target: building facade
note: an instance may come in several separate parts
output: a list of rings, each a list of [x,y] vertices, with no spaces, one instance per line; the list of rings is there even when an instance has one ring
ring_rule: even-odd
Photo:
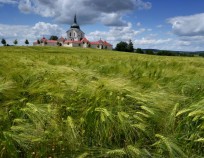
[[[75,22],[71,25],[70,29],[66,32],[67,34],[67,40],[78,41],[82,40],[84,38],[85,34],[83,31],[81,31],[80,27],[77,23],[77,19],[75,14],[74,21]]]
[[[112,50],[112,45],[106,41],[101,40],[92,42],[85,38],[85,33],[81,30],[79,25],[77,23],[77,18],[75,14],[74,18],[74,22],[71,26],[69,30],[66,32],[67,36],[67,38],[60,37],[58,40],[49,40],[44,37],[40,40],[38,40],[32,44],[35,46],[56,46],[73,47],[92,48],[99,49],[105,49]]]

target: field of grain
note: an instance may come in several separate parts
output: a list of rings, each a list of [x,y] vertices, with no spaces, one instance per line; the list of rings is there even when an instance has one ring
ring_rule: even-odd
[[[179,157],[179,158],[188,157],[195,158],[204,157],[204,58],[196,57],[167,57],[89,49],[53,47],[0,47],[0,157],[25,158],[38,158],[42,157],[57,158],[94,158],[98,157],[103,158],[157,158],[168,157],[172,158]]]

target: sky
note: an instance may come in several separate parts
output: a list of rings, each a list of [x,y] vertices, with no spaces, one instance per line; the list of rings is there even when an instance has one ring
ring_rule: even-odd
[[[29,39],[30,45],[35,41],[42,38],[43,36],[48,38],[52,35],[66,37],[66,33],[73,21],[75,13],[77,16],[77,21],[85,35],[90,41],[96,41],[100,39],[107,41],[115,46],[118,42],[131,40],[133,43],[135,48],[150,49],[174,50],[183,51],[204,51],[204,0],[0,0],[0,41],[2,38],[6,39],[7,43],[12,45],[14,40],[18,39],[18,45],[25,45],[24,43],[25,39]]]

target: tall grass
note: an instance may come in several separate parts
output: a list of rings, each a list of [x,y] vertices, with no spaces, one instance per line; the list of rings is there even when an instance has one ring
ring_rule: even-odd
[[[137,54],[121,53],[109,51],[90,49],[67,48],[55,47],[0,47],[0,54],[0,157],[76,157],[80,158],[91,157],[126,157],[130,158],[141,157],[204,157],[204,152],[203,148],[204,142],[204,107],[204,59],[195,57],[194,58],[184,57],[163,57]]]

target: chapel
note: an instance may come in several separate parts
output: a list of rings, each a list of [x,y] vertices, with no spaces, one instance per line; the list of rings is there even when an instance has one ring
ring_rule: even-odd
[[[90,41],[85,37],[85,33],[80,29],[80,27],[77,22],[77,18],[76,14],[75,14],[73,23],[68,31],[66,31],[67,36],[66,38],[62,37],[61,37],[57,40],[50,40],[44,37],[42,37],[39,41],[39,39],[33,43],[33,46],[56,46],[73,47],[92,48],[99,49],[105,49],[112,50],[112,45],[106,41],[101,40],[101,39],[97,41]]]

